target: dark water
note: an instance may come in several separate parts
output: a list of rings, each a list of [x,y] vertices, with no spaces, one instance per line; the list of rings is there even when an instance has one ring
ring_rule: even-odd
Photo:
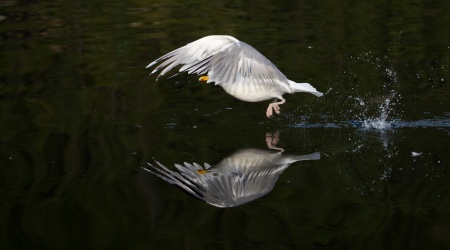
[[[445,249],[450,247],[450,70],[450,9],[447,1],[249,1],[214,1],[201,3],[192,1],[17,1],[0,1],[0,142],[0,249],[347,249]],[[282,72],[294,81],[309,82],[326,95],[321,98],[305,94],[287,95],[280,115],[268,120],[264,115],[268,102],[244,103],[229,96],[219,87],[198,83],[195,77],[180,76],[155,80],[144,67],[159,56],[208,34],[229,34],[252,45],[277,65]],[[266,139],[279,133],[277,146],[284,149],[283,155],[305,155],[320,151],[320,160],[294,162],[280,173],[271,190],[254,200],[232,208],[217,208],[144,170],[157,161],[175,172],[173,165],[194,162],[213,166],[242,150],[255,149],[273,154],[280,151],[267,149]]]

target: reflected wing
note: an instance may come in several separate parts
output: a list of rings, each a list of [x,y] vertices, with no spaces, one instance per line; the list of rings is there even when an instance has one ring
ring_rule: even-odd
[[[152,164],[146,163],[152,168],[142,168],[145,170],[160,177],[161,178],[171,184],[177,185],[178,186],[197,198],[204,200],[202,193],[206,192],[205,191],[203,185],[199,185],[195,178],[195,175],[193,179],[189,171],[182,171],[185,172],[181,174],[175,171],[170,170],[159,162],[155,160],[156,166]],[[200,165],[196,164],[188,166],[194,168],[202,169]],[[178,165],[177,167],[179,170],[180,168]],[[188,175],[185,174],[188,173]]]

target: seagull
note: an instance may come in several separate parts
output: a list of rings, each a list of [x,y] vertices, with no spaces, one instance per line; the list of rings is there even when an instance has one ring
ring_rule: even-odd
[[[202,75],[198,80],[207,83],[213,82],[217,85],[221,86],[227,93],[240,100],[250,102],[257,102],[271,99],[275,99],[267,108],[266,115],[269,119],[274,113],[280,114],[280,105],[287,101],[281,96],[286,93],[307,92],[319,97],[323,96],[323,93],[317,91],[313,86],[308,83],[298,83],[290,80],[271,62],[263,55],[250,45],[231,36],[225,35],[210,35],[197,40],[164,55],[149,64],[146,68],[151,67],[158,63],[161,63],[150,73],[153,74],[160,71],[157,79],[178,65],[182,65],[179,71],[194,74]]]

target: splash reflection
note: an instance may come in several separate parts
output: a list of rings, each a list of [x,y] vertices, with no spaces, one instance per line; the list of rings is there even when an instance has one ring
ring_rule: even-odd
[[[195,197],[217,207],[232,207],[241,205],[261,197],[270,192],[273,188],[280,175],[294,162],[308,160],[320,160],[320,152],[316,152],[308,155],[283,155],[284,150],[275,146],[279,139],[278,133],[272,134],[268,133],[266,136],[267,147],[271,150],[252,148],[240,149],[226,157],[213,167],[206,163],[202,166],[196,163],[191,164],[185,162],[183,165],[175,164],[176,171],[172,171],[156,160],[154,164],[148,163],[149,168],[144,169],[158,176],[171,184],[176,185]]]

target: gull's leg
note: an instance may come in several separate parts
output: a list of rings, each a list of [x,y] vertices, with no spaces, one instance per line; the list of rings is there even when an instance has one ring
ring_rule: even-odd
[[[207,76],[201,76],[199,79],[199,81],[204,82],[208,81],[209,77]]]
[[[280,109],[279,105],[283,104],[287,101],[285,99],[281,99],[281,101],[272,103],[270,104],[269,105],[266,112],[266,115],[269,119],[272,115],[273,113],[273,109],[278,115],[280,113]]]
[[[281,152],[284,152],[284,149],[282,148],[276,147],[278,142],[279,142],[279,132],[275,132],[274,134],[268,132],[267,134],[266,132],[266,143],[268,148],[271,149],[277,150]]]

